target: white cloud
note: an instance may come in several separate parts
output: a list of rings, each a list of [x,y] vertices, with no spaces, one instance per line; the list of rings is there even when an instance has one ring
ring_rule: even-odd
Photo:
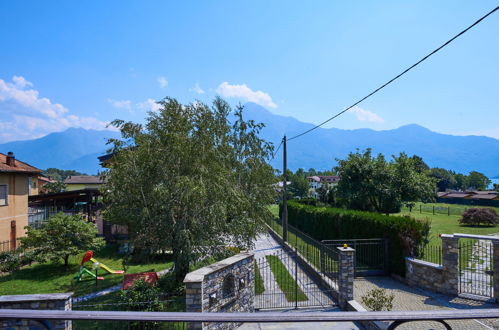
[[[365,121],[373,123],[383,123],[384,119],[375,113],[361,108],[356,106],[348,111],[349,112],[354,114],[359,121]]]
[[[200,86],[198,82],[196,82],[194,87],[193,88],[189,88],[189,91],[194,92],[198,94],[204,94],[205,92]]]
[[[262,91],[254,91],[245,84],[239,85],[232,85],[227,82],[222,82],[218,87],[216,91],[219,95],[229,98],[240,98],[246,101],[253,102],[265,107],[274,108],[279,107],[272,100],[270,95]]]
[[[26,88],[34,85],[21,76],[14,76],[11,82],[0,79],[0,118],[2,118],[0,125],[0,143],[15,140],[30,139],[40,137],[52,132],[65,130],[70,127],[80,127],[90,129],[105,129],[107,123],[92,117],[80,117],[69,113],[69,109],[58,103],[53,103],[50,99],[39,96],[39,91]]]
[[[12,79],[16,86],[17,86],[22,89],[27,86],[33,86],[33,84],[25,79],[24,77],[20,76],[13,76],[13,78]]]
[[[164,77],[162,76],[157,78],[157,82],[158,82],[161,88],[166,88],[168,84],[168,80]]]
[[[120,100],[108,99],[107,101],[114,107],[120,109],[124,109],[131,110],[132,108],[132,102],[129,100]]]
[[[145,101],[140,103],[137,103],[137,107],[142,110],[149,111],[156,111],[160,109],[162,107],[153,99],[150,98]]]

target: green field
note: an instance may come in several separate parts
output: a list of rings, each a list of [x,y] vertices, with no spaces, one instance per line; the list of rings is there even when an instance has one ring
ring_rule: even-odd
[[[418,219],[428,219],[431,221],[430,240],[430,245],[440,245],[441,241],[438,235],[443,234],[463,233],[468,234],[484,235],[499,234],[499,227],[483,226],[467,226],[459,224],[460,215],[453,214],[449,215],[446,213],[432,213],[432,208],[433,206],[442,208],[446,208],[448,207],[464,211],[465,208],[469,208],[471,206],[463,205],[436,203],[430,203],[426,204],[422,204],[428,209],[431,208],[430,212],[419,213],[419,205],[418,203],[411,213],[408,209],[401,210],[403,211],[394,215],[409,215]],[[495,209],[499,214],[499,209]]]
[[[79,296],[122,283],[123,279],[123,275],[115,275],[106,273],[102,268],[99,271],[99,276],[103,276],[104,280],[99,280],[97,287],[95,280],[88,277],[84,280],[80,282],[75,282],[73,278],[79,271],[82,254],[70,257],[70,262],[69,269],[65,270],[63,264],[54,264],[50,263],[38,264],[33,265],[0,277],[0,295],[27,294],[68,292],[74,292],[74,296]],[[113,245],[109,245],[100,250],[95,252],[94,258],[111,268],[117,270],[123,269],[122,262],[122,255],[117,254],[117,246]],[[127,273],[136,273],[153,270],[157,271],[172,267],[172,262],[160,261],[153,261],[140,264],[130,265],[127,270]],[[88,263],[86,268],[91,268],[92,264]]]

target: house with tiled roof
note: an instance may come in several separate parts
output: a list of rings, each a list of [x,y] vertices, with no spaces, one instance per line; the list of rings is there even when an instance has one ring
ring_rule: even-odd
[[[85,189],[94,189],[98,190],[105,182],[104,178],[100,176],[81,175],[79,176],[70,176],[66,178],[64,182],[66,186],[66,191],[69,191]]]
[[[6,154],[0,153],[0,242],[10,241],[7,247],[11,249],[16,247],[16,239],[25,235],[25,231],[24,227],[28,225],[28,196],[38,194],[38,176],[43,171],[15,158],[15,156],[11,151]],[[2,243],[2,249],[7,249]]]

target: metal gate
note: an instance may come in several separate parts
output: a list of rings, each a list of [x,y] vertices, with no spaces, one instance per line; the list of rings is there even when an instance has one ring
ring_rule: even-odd
[[[493,246],[491,240],[467,239],[461,239],[459,242],[459,290],[460,294],[480,296],[488,298],[493,298]]]
[[[297,251],[287,251],[280,248],[278,249],[270,249],[266,251],[258,252],[255,259],[255,309],[268,309],[291,308],[314,307],[324,308],[334,306],[331,290],[325,288],[315,281],[297,261]],[[324,258],[324,252],[322,257],[325,261],[324,270],[329,271],[329,275],[332,279],[337,277],[337,265],[332,256],[328,255]],[[321,259],[320,253],[317,253],[317,260],[319,264]]]
[[[388,266],[388,239],[374,238],[372,239],[353,239],[331,240],[326,240],[320,241],[326,246],[332,249],[337,247],[341,247],[345,244],[355,249],[355,276],[374,276],[387,274]]]

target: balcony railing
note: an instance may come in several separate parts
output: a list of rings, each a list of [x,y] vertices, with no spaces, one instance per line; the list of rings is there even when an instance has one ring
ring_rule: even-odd
[[[111,321],[125,325],[129,321],[142,322],[159,322],[172,325],[176,328],[182,328],[186,326],[185,322],[248,323],[309,322],[341,322],[394,321],[387,329],[393,329],[402,323],[416,321],[434,321],[442,323],[447,329],[451,329],[445,321],[450,320],[481,319],[492,319],[499,318],[499,309],[485,309],[414,311],[368,312],[336,312],[326,313],[322,312],[280,313],[269,312],[261,313],[200,313],[178,312],[131,312],[109,311],[75,311],[0,309],[0,320],[35,320],[50,330],[50,324],[46,321],[65,320],[79,321],[86,320],[105,322]]]

